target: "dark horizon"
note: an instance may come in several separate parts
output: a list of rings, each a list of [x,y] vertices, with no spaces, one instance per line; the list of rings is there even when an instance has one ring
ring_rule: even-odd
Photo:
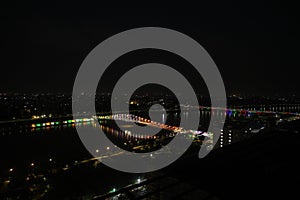
[[[258,3],[246,2],[242,3],[224,2],[217,6],[210,3],[203,3],[187,7],[183,5],[170,5],[124,6],[93,5],[60,3],[51,5],[28,3],[3,6],[1,13],[2,30],[1,35],[1,43],[2,71],[0,81],[0,92],[20,92],[37,93],[58,92],[71,93],[76,74],[84,58],[94,47],[107,38],[117,33],[133,28],[148,26],[155,26],[173,29],[184,33],[198,41],[209,53],[220,70],[228,94],[279,96],[290,95],[299,95],[297,64],[297,48],[299,41],[297,26],[298,14],[293,10],[293,6],[286,3],[270,1],[263,1]],[[116,73],[120,71],[119,65],[114,71]]]

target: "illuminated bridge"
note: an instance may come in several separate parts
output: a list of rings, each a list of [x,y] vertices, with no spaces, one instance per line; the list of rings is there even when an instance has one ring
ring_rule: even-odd
[[[199,135],[208,136],[208,135],[206,132],[194,130],[186,130],[181,127],[172,126],[164,124],[157,122],[141,117],[131,114],[114,114],[116,115],[99,116],[98,119],[113,120],[118,120],[128,122],[133,122],[142,124],[154,127],[171,131],[178,133],[190,133]]]
[[[171,131],[178,133],[188,133],[199,134],[207,136],[207,133],[202,131],[186,130],[181,127],[171,126],[137,116],[130,114],[101,115],[101,112],[99,116],[95,116],[91,118],[89,117],[79,117],[73,116],[74,119],[62,120],[58,118],[54,122],[54,119],[48,118],[37,118],[29,120],[28,119],[20,120],[6,121],[0,122],[1,123],[13,122],[20,121],[30,121],[34,122],[36,120],[43,120],[43,122],[37,123],[32,123],[31,126],[32,128],[47,127],[57,126],[67,124],[87,123],[95,122],[98,118],[99,120],[103,119],[108,120],[118,120],[128,122],[133,122],[138,123]],[[249,117],[253,115],[257,115],[266,114],[272,115],[289,116],[283,119],[278,119],[278,122],[295,120],[300,118],[300,114],[296,112],[282,112],[259,110],[233,109],[213,107],[195,106],[184,105],[180,106],[185,110],[194,109],[200,109],[200,111],[219,111],[224,114],[229,116],[237,114]],[[65,116],[69,118],[72,116]]]

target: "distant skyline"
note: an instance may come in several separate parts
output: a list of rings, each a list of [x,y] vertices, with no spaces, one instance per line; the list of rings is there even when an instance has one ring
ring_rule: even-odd
[[[25,2],[21,4],[3,6],[0,13],[1,29],[1,61],[0,92],[72,92],[73,83],[78,69],[86,56],[94,47],[107,38],[115,34],[132,28],[148,26],[155,26],[169,28],[185,33],[199,42],[208,52],[216,63],[224,80],[225,86],[229,94],[258,95],[300,95],[297,69],[299,64],[298,53],[299,40],[298,21],[299,15],[293,5],[277,1],[241,2],[201,3],[195,5],[145,5],[125,6],[91,5],[86,3],[78,4],[74,3],[70,4],[62,3],[50,5]],[[133,56],[129,62],[138,63],[152,59],[146,54],[135,60]],[[118,65],[112,72],[116,73],[122,71],[122,66]],[[192,78],[192,82],[197,83],[197,79]],[[161,62],[169,61],[160,58]]]

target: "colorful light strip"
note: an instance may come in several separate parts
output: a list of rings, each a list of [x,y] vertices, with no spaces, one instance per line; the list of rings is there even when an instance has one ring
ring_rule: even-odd
[[[80,119],[59,121],[55,121],[51,122],[41,123],[31,124],[31,127],[34,128],[40,127],[53,126],[57,125],[66,124],[81,123],[90,122],[94,120],[93,118],[80,118]]]

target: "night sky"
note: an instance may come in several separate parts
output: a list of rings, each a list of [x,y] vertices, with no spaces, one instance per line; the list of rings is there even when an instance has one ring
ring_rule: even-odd
[[[232,2],[226,1],[202,3],[191,5],[184,2],[164,4],[150,1],[140,1],[140,4],[128,5],[108,5],[89,3],[85,1],[81,3],[57,3],[47,4],[30,3],[26,2],[0,6],[1,40],[1,63],[0,92],[71,92],[76,73],[86,55],[99,43],[112,35],[128,29],[147,26],[155,26],[169,28],[182,32],[198,41],[209,53],[216,63],[224,80],[228,94],[237,93],[247,95],[300,95],[299,78],[299,33],[298,29],[299,23],[296,5],[273,1],[242,1]],[[121,70],[115,68],[116,72]]]

